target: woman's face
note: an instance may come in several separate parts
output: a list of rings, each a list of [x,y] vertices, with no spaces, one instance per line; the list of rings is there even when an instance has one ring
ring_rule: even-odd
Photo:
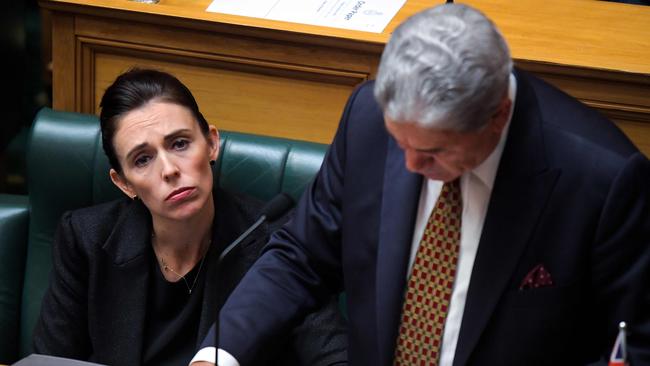
[[[217,129],[211,125],[207,139],[189,109],[179,105],[167,102],[154,100],[137,109],[126,114],[119,120],[113,142],[118,160],[122,168],[122,175],[111,169],[110,174],[112,181],[129,197],[138,196],[150,211],[154,220],[160,219],[183,220],[205,212],[212,197],[213,178],[209,162],[216,159],[219,151],[219,139]]]

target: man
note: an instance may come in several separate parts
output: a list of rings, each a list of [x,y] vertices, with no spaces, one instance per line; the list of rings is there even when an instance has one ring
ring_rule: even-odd
[[[272,238],[264,253],[235,291],[221,312],[221,347],[243,365],[248,365],[251,355],[330,294],[342,290],[346,291],[349,320],[349,361],[351,365],[579,365],[604,362],[613,346],[619,321],[628,322],[628,351],[635,365],[650,363],[650,163],[611,122],[554,88],[513,67],[507,45],[492,23],[479,12],[463,5],[449,4],[431,8],[410,18],[395,31],[382,56],[376,82],[363,85],[350,97],[337,133],[318,176],[298,204],[295,218]]]

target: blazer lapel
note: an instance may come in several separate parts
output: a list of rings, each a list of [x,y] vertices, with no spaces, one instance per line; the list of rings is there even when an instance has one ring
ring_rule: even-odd
[[[229,194],[217,187],[213,191],[213,198],[217,209],[215,215],[213,223],[212,246],[208,254],[202,307],[197,336],[197,350],[202,343],[210,328],[214,323],[218,313],[235,286],[247,270],[249,265],[256,259],[259,253],[255,250],[251,250],[249,246],[254,240],[262,240],[262,245],[267,241],[265,236],[260,237],[255,233],[266,232],[265,223],[230,252],[221,263],[217,263],[220,253],[245,231],[254,222],[254,218],[248,215],[248,211],[259,211],[257,207],[240,206]]]
[[[234,240],[237,236],[236,232],[244,232],[241,228],[242,224],[231,221],[239,216],[233,203],[227,194],[220,189],[216,187],[213,190],[213,198],[216,211],[213,221],[212,246],[208,254],[202,307],[197,336],[197,350],[202,343],[210,328],[214,323],[218,313],[225,300],[224,294],[228,291],[225,286],[224,279],[228,274],[228,268],[223,268],[229,264],[229,259],[235,258],[240,248],[235,248],[233,253],[221,263],[217,263],[222,250]]]
[[[212,325],[215,321],[217,314],[223,303],[222,295],[223,291],[223,285],[220,277],[217,273],[217,259],[220,253],[221,246],[218,244],[214,244],[213,248],[208,253],[205,282],[203,290],[203,300],[201,308],[201,313],[198,330],[196,348],[200,346]],[[221,268],[219,273],[223,273],[223,268]]]
[[[245,247],[253,238],[246,240],[240,245],[232,250],[224,259],[221,263],[217,263],[219,256],[225,247],[231,243],[236,236],[228,241],[223,240],[219,235],[215,235],[214,238],[219,238],[208,253],[205,284],[203,291],[203,300],[201,308],[201,314],[197,334],[197,349],[201,346],[210,328],[215,322],[217,316],[224,304],[227,298],[248,268],[249,267],[243,257],[252,253],[246,253]],[[238,227],[240,233],[245,231],[247,227],[242,228]]]
[[[559,171],[549,170],[546,163],[542,131],[538,112],[532,91],[522,78],[518,78],[518,89],[515,109],[506,146],[497,173],[475,261],[463,316],[454,362],[454,366],[466,365],[502,295],[531,236],[542,212],[559,176]]]
[[[392,365],[406,280],[406,276],[414,224],[417,210],[422,179],[419,175],[408,172],[405,168],[404,155],[393,139],[389,137],[384,176],[377,257],[376,278],[376,292],[377,300],[376,305],[379,359],[381,365]]]
[[[148,212],[141,202],[132,202],[103,247],[108,259],[104,282],[106,286],[102,289],[103,304],[99,304],[99,312],[97,316],[102,318],[101,323],[105,324],[105,328],[99,333],[106,337],[99,341],[114,345],[112,354],[106,358],[116,360],[115,364],[141,364],[147,299],[147,292],[149,280],[149,258],[148,254],[150,239],[150,218]]]

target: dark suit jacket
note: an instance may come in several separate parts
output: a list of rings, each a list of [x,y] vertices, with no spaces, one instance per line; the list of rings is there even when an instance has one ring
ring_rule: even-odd
[[[149,212],[140,201],[125,199],[67,213],[62,218],[53,247],[53,270],[50,285],[43,300],[42,310],[34,335],[35,352],[114,365],[141,365],[146,312],[146,300],[150,278],[151,251],[150,247],[151,223]],[[197,345],[204,338],[220,307],[243,275],[257,258],[268,238],[269,230],[274,229],[277,224],[265,225],[256,230],[223,260],[217,276],[215,263],[220,252],[255,221],[260,208],[260,203],[244,196],[236,196],[217,189],[214,193],[216,211],[213,242],[217,250],[210,250],[205,265],[206,274],[200,322],[197,332]],[[297,365],[325,365],[346,359],[346,336],[337,305],[333,303],[297,322],[294,332],[274,343],[276,352],[267,352],[282,364]]]
[[[468,291],[454,365],[580,365],[604,359],[612,349],[619,321],[626,320],[630,328],[629,343],[638,347],[630,350],[638,364],[648,364],[650,321],[650,163],[611,122],[551,86],[523,72],[516,72],[518,85],[513,119],[493,188]],[[248,366],[249,355],[287,321],[319,303],[329,292],[346,289],[349,318],[349,360],[352,365],[392,365],[406,280],[408,260],[422,177],[405,170],[403,153],[384,128],[382,113],[372,96],[372,82],[361,86],[349,99],[333,143],[320,172],[297,206],[294,220],[273,235],[262,257],[250,270],[221,311],[221,345]],[[553,287],[519,290],[522,281],[537,264],[543,264],[554,280]]]

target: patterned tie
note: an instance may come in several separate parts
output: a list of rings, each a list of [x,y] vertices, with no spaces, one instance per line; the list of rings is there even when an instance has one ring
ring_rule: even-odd
[[[413,366],[438,365],[444,325],[450,302],[456,270],[460,240],[461,217],[462,209],[459,184],[458,180],[444,184],[440,195],[431,213],[418,249],[409,279],[402,311],[402,315],[395,357],[395,366]]]

